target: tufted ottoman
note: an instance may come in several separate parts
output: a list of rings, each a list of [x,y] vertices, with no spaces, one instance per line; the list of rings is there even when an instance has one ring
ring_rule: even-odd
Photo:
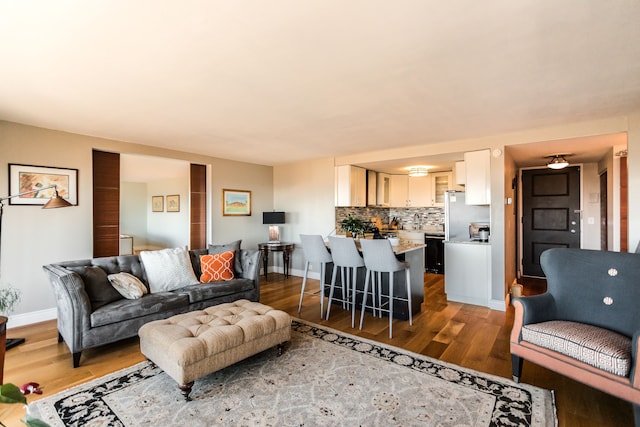
[[[141,327],[139,331],[141,352],[170,376],[177,381],[184,397],[188,400],[194,381],[200,378],[274,346],[278,346],[278,355],[281,354],[283,344],[289,340],[291,335],[291,318],[286,312],[274,309],[266,305],[246,300],[239,300],[234,302],[210,307],[206,309],[173,316],[167,319],[150,322]]]

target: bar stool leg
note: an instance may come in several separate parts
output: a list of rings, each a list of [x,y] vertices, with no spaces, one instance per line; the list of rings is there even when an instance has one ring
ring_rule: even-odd
[[[299,305],[298,309],[298,313],[300,313],[306,286],[307,277],[308,275],[309,265],[309,261],[307,261],[305,265],[305,268],[301,290]]]
[[[392,336],[393,313],[393,294],[394,284],[393,280],[394,278],[394,274],[393,272],[389,272],[389,325],[389,337],[391,340]]]
[[[338,266],[334,264],[332,274],[330,289],[329,297],[328,301],[327,312],[326,320],[329,320],[330,313],[332,302],[334,292],[335,284],[337,273]]]
[[[365,312],[367,299],[368,290],[369,282],[371,274],[370,270],[367,269],[365,276],[365,281],[364,285],[363,298],[361,312],[360,320],[359,329],[362,330],[363,320]],[[373,302],[371,306],[375,305]]]

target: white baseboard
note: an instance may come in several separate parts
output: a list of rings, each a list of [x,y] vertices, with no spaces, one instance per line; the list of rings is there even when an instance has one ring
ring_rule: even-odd
[[[505,300],[499,300],[491,299],[489,302],[489,308],[500,311],[506,311],[506,304]]]
[[[7,325],[7,329],[28,325],[45,321],[55,319],[57,319],[57,309],[55,308],[48,309],[37,311],[10,316]]]

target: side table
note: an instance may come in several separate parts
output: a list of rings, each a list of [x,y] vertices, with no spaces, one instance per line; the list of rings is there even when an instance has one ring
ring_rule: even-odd
[[[268,242],[264,243],[259,243],[258,248],[262,253],[264,273],[265,277],[265,281],[267,280],[268,270],[268,258],[270,252],[282,252],[283,256],[284,274],[285,278],[288,278],[289,272],[290,256],[293,251],[295,245],[293,243],[283,242]]]

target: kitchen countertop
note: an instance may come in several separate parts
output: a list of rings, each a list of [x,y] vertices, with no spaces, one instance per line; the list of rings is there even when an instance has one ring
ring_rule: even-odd
[[[396,255],[401,254],[420,249],[425,248],[427,244],[418,244],[407,241],[400,240],[399,245],[395,246],[392,245],[393,250]],[[359,251],[360,249],[360,245],[358,240],[356,240],[356,245]],[[344,235],[337,235],[337,237],[344,237]],[[327,241],[326,245],[330,248],[330,246]]]

